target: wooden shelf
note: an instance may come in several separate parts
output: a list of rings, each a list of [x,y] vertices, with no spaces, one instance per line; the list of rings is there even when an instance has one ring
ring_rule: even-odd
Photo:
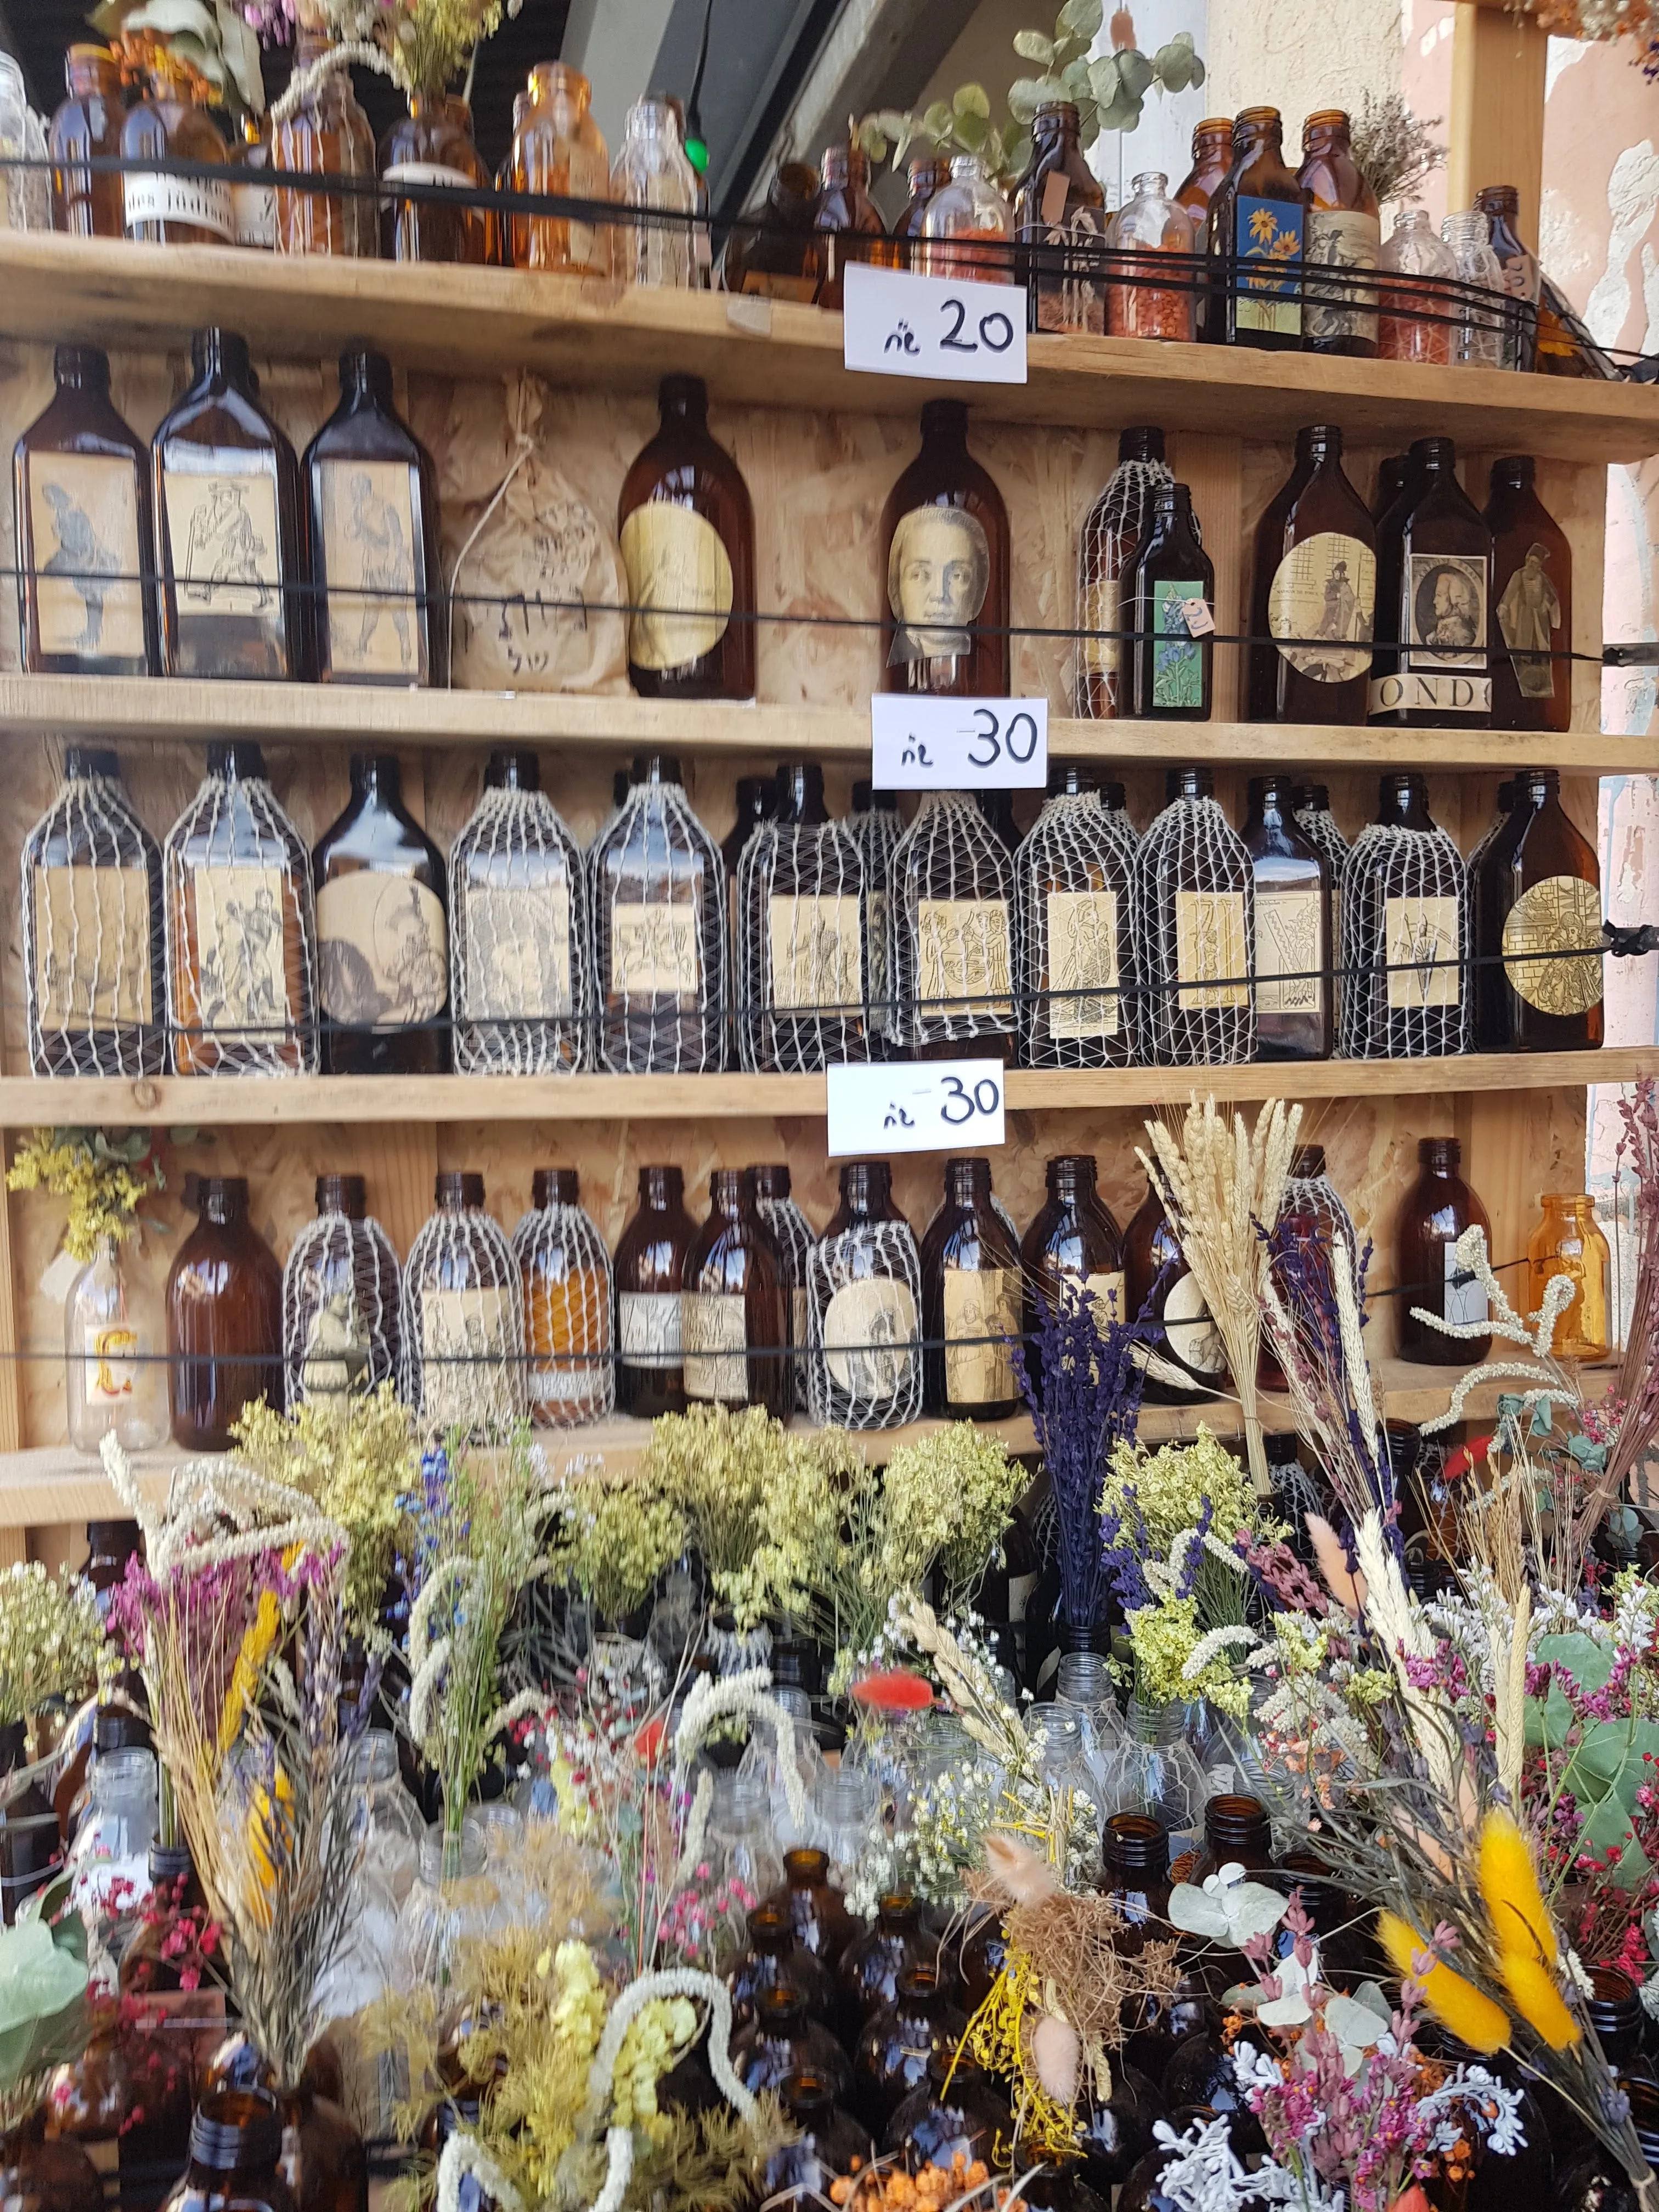
[[[31,676],[0,674],[0,728],[15,734],[84,740],[201,744],[228,735],[275,745],[331,744],[428,747],[575,746],[615,753],[659,750],[684,756],[870,758],[869,707],[718,702],[688,704],[620,696],[425,690],[198,679]],[[1267,726],[1219,720],[1200,725],[1049,718],[1049,757],[1088,758],[1121,764],[1184,763],[1257,769],[1265,762],[1286,769],[1514,773],[1521,769],[1554,768],[1569,774],[1659,774],[1659,738],[1317,726]]]
[[[131,347],[180,348],[194,328],[216,321],[245,332],[256,351],[312,359],[370,337],[405,366],[498,379],[505,368],[523,363],[560,383],[643,392],[670,371],[701,374],[718,402],[914,417],[926,398],[964,387],[847,372],[839,316],[811,308],[724,295],[650,291],[518,271],[255,254],[230,248],[149,246],[40,234],[0,232],[0,283],[9,337]],[[1109,428],[1149,421],[1177,430],[1285,440],[1309,420],[1334,421],[1356,441],[1397,445],[1431,429],[1486,452],[1519,452],[1583,462],[1637,461],[1659,448],[1659,393],[1644,386],[1116,338],[1031,336],[1025,386],[975,386],[969,397],[981,418]]]
[[[0,1130],[52,1124],[243,1127],[735,1120],[826,1118],[826,1079],[822,1074],[732,1074],[537,1077],[67,1078],[0,1078]],[[1472,1054],[1442,1060],[1245,1065],[1219,1067],[1008,1072],[1006,1096],[1008,1111],[1106,1110],[1184,1104],[1195,1091],[1233,1102],[1468,1094],[1624,1083],[1659,1073],[1659,1045],[1527,1055]]]

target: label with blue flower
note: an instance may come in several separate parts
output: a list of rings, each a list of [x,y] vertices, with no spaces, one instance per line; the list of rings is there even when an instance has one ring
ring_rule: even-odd
[[[1235,324],[1237,330],[1267,332],[1294,337],[1302,334],[1304,209],[1297,204],[1239,195],[1235,206],[1236,277]]]

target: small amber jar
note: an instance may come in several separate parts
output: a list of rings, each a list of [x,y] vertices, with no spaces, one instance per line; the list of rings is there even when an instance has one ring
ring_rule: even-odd
[[[67,96],[53,113],[49,132],[52,219],[55,230],[79,236],[122,237],[125,222],[124,182],[118,172],[94,172],[81,164],[88,158],[114,158],[120,154],[125,108],[118,65],[106,47],[77,43],[68,47],[64,61]]]
[[[275,244],[279,253],[374,258],[376,252],[375,198],[362,187],[375,177],[375,147],[371,126],[353,91],[349,71],[334,68],[318,79],[291,114],[271,127],[270,168],[309,176],[338,176],[359,188],[337,194],[291,189],[275,192]],[[302,21],[295,43],[295,73],[313,70],[326,57],[331,41]]]
[[[481,191],[489,182],[475,143],[471,108],[464,99],[441,93],[412,93],[408,112],[381,137],[379,156],[381,183],[453,186],[459,191]],[[493,216],[483,205],[428,198],[407,198],[386,192],[380,198],[380,253],[391,260],[483,265],[495,258]]]
[[[295,2200],[280,2169],[283,2132],[282,2114],[276,2098],[262,2088],[219,2090],[204,2097],[191,2123],[188,2165],[163,2207],[163,2212],[216,2212],[216,2209],[234,2203],[239,2212],[295,2212]]]
[[[1608,1304],[1609,1246],[1595,1219],[1592,1201],[1586,1194],[1545,1194],[1541,1198],[1542,1217],[1528,1243],[1531,1310],[1539,1310],[1552,1277],[1566,1277],[1574,1284],[1573,1297],[1555,1322],[1552,1348],[1556,1357],[1589,1363],[1605,1358],[1612,1347]]]

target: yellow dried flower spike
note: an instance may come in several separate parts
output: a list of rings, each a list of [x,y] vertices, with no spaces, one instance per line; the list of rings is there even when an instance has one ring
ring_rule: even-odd
[[[1509,2045],[1511,2033],[1510,2021],[1499,2005],[1450,1968],[1437,1961],[1425,1973],[1419,1972],[1413,1961],[1430,1948],[1425,1939],[1401,1917],[1385,1910],[1378,1914],[1378,1935],[1393,1965],[1401,1976],[1419,1981],[1431,2014],[1454,2035],[1481,2055],[1490,2055]]]
[[[1552,2051],[1565,2051],[1582,2039],[1583,2027],[1563,2002],[1553,1969],[1536,1959],[1506,1951],[1500,1955],[1499,1971],[1517,2011]]]
[[[1538,1884],[1530,1848],[1525,1836],[1508,1812],[1496,1807],[1486,1814],[1481,1831],[1478,1872],[1480,1890],[1493,1933],[1501,1952],[1539,1960],[1547,1967],[1554,1966],[1559,1954],[1554,1927]]]

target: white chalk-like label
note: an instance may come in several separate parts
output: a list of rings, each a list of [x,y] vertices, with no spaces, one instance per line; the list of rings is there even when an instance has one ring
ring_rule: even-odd
[[[146,172],[127,175],[125,180],[125,217],[128,230],[152,222],[178,222],[215,232],[228,242],[236,242],[236,227],[232,187],[227,183],[187,179]]]

